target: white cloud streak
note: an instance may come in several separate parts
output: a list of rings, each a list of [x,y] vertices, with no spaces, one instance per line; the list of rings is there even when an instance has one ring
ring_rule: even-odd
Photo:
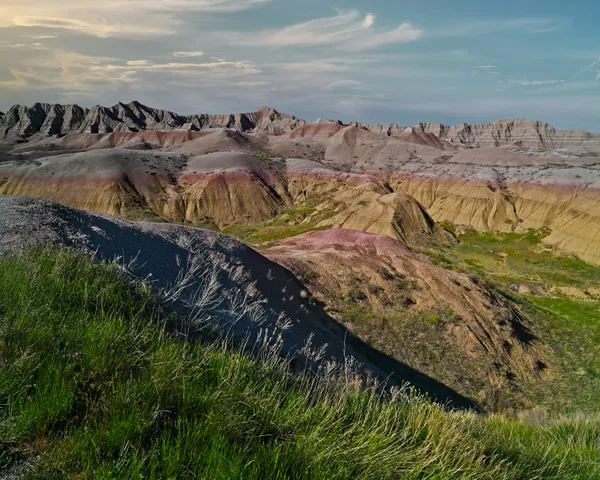
[[[121,63],[116,58],[88,56],[62,51],[54,51],[51,55],[22,62],[19,68],[10,69],[12,79],[0,83],[0,87],[16,89],[31,89],[36,90],[53,89],[85,92],[104,86],[129,84],[137,85],[140,90],[156,81],[154,75],[167,73],[172,76],[195,78],[201,75],[202,79],[219,78],[237,78],[261,73],[256,65],[248,61],[228,61],[224,59],[216,59],[203,63],[152,63],[147,60],[132,60]]]
[[[0,27],[38,27],[77,31],[100,37],[161,35],[175,33],[178,25],[182,23],[181,14],[188,12],[236,12],[267,4],[272,0],[132,0],[125,1],[119,0],[2,0],[0,7]]]
[[[575,74],[571,79],[572,80],[573,80],[582,75],[592,70],[596,65],[600,64],[600,58],[599,58],[589,65],[589,66]],[[595,78],[598,79],[598,77]]]
[[[205,54],[204,52],[200,51],[176,51],[178,52],[173,52],[173,57],[183,58],[200,57],[204,56]]]
[[[365,50],[388,44],[403,43],[414,41],[422,37],[423,32],[409,23],[404,23],[390,30],[375,29],[376,17],[370,13],[363,17],[356,9],[345,12],[338,12],[335,16],[317,19],[285,27],[279,30],[264,30],[252,34],[252,46],[267,46],[280,48],[294,46],[320,46],[327,45],[349,50]],[[248,45],[248,34],[230,32],[222,36],[230,42],[240,45]]]
[[[496,32],[516,30],[523,33],[534,34],[539,34],[548,33],[559,28],[555,20],[546,18],[515,18],[511,19],[504,19],[484,21],[479,20],[439,29],[434,31],[428,32],[431,36],[440,37],[463,37],[485,35]]]
[[[508,80],[508,83],[515,85],[524,86],[535,86],[552,85],[562,83],[564,83],[564,80],[540,80],[532,81],[524,80],[520,81],[516,80]]]

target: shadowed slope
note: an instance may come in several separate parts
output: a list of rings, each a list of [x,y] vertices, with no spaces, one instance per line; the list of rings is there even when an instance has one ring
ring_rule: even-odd
[[[369,371],[378,378],[396,384],[407,381],[439,401],[449,402],[458,407],[474,407],[473,403],[442,384],[368,346],[327,315],[307,293],[302,284],[290,272],[229,237],[212,232],[185,227],[145,223],[134,223],[93,215],[47,202],[20,197],[2,196],[0,200],[0,254],[39,244],[62,244],[93,253],[103,261],[118,259],[137,278],[151,279],[154,292],[175,309],[196,319],[199,325],[215,322],[222,331],[251,346],[264,342],[286,355],[295,356],[299,363],[324,367],[331,360],[345,365],[351,356],[361,363],[360,371]]]

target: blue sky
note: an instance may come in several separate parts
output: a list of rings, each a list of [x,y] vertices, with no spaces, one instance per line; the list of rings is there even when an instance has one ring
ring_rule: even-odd
[[[506,0],[499,2],[428,0],[390,0],[330,2],[326,0],[69,0],[2,0],[0,7],[0,110],[16,103],[30,104],[36,101],[107,105],[136,99],[149,105],[185,113],[247,111],[266,105],[312,120],[321,117],[377,123],[412,124],[418,122],[471,123],[516,117],[547,121],[559,128],[581,128],[600,133],[600,1]]]

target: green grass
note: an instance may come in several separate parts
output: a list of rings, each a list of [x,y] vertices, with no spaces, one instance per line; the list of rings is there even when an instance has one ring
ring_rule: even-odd
[[[584,297],[587,289],[600,287],[600,267],[589,264],[574,256],[561,253],[541,241],[548,232],[532,231],[521,233],[496,234],[468,231],[458,236],[460,244],[426,252],[434,262],[447,268],[468,273],[474,279],[500,291],[518,303],[531,321],[543,340],[551,346],[555,353],[554,362],[559,368],[547,387],[554,395],[548,396],[547,392],[539,392],[537,399],[550,408],[564,410],[580,409],[597,411],[600,407],[600,301],[589,298],[568,297],[563,291],[569,292],[571,288]],[[522,294],[512,290],[520,286],[525,288]]]
[[[115,267],[97,264],[86,257],[66,251],[35,250],[20,258],[0,258],[0,471],[25,459],[37,459],[29,478],[84,478],[137,479],[146,478],[257,479],[588,479],[600,477],[600,422],[596,419],[577,420],[546,418],[535,422],[450,412],[408,393],[385,397],[378,391],[339,379],[317,377],[290,371],[286,363],[267,356],[262,362],[224,346],[192,344],[175,334],[180,320],[160,312],[144,286],[133,289],[120,277]]]
[[[500,283],[507,286],[512,283],[522,283],[536,285],[545,288],[556,286],[588,287],[600,285],[600,267],[591,265],[572,255],[563,254],[541,242],[546,233],[542,231],[531,231],[524,233],[497,234],[468,231],[459,236],[460,244],[437,253],[446,256],[446,261],[455,266],[466,264],[474,271],[484,272]]]
[[[467,397],[477,399],[479,394],[488,384],[477,379],[474,373],[480,365],[474,366],[471,359],[466,357],[461,349],[444,334],[444,328],[456,320],[453,312],[442,309],[436,309],[415,313],[404,309],[390,310],[373,309],[367,305],[350,302],[336,313],[336,317],[362,339],[379,350],[444,383]]]
[[[222,233],[231,235],[253,246],[260,246],[312,231],[319,230],[323,230],[330,227],[317,227],[318,223],[331,217],[335,214],[335,210],[331,208],[316,210],[317,199],[313,199],[309,204],[299,207],[287,210],[275,218],[261,225],[247,226],[233,226],[223,229]]]

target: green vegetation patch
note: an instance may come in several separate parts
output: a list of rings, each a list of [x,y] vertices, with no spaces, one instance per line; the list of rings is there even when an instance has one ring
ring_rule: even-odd
[[[484,271],[502,284],[525,282],[536,284],[545,287],[560,286],[588,287],[600,285],[600,268],[589,264],[572,255],[562,254],[550,246],[543,244],[542,239],[549,233],[542,230],[523,233],[514,233],[498,234],[469,231],[459,236],[460,244],[451,251],[442,252],[451,258],[455,264],[465,263],[478,270]]]
[[[333,208],[317,209],[314,200],[306,205],[287,210],[275,218],[261,225],[255,226],[233,226],[223,229],[222,233],[231,235],[251,245],[258,246],[281,240],[306,233],[312,231],[323,230],[330,227],[317,227],[319,223],[335,215],[335,211]]]
[[[587,289],[600,288],[600,267],[589,264],[572,255],[565,254],[541,242],[548,232],[544,230],[501,234],[483,233],[470,230],[458,236],[460,244],[424,252],[437,264],[449,269],[465,272],[476,282],[497,290],[519,304],[544,341],[548,342],[555,353],[554,363],[561,367],[548,383],[546,391],[539,391],[537,397],[538,402],[550,407],[566,410],[581,409],[595,411],[600,407],[600,302],[591,295],[586,296]],[[572,289],[578,296],[566,296]]]
[[[248,479],[529,479],[533,478],[588,479],[600,476],[599,421],[545,419],[543,424],[449,412],[409,393],[397,393],[388,397],[352,382],[293,373],[284,362],[269,358],[260,362],[230,348],[190,343],[176,333],[174,318],[164,316],[154,303],[147,287],[133,288],[119,275],[116,267],[98,264],[84,256],[66,251],[34,250],[21,258],[0,258],[0,471],[23,467],[26,461],[35,465],[26,478],[97,478],[128,479],[155,478]]]

